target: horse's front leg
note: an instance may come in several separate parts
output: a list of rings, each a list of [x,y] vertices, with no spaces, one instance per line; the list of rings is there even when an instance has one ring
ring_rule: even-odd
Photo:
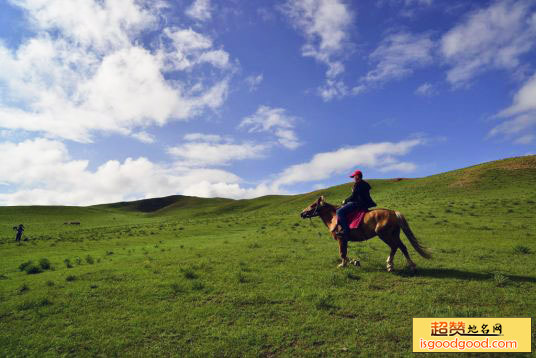
[[[339,268],[346,267],[348,263],[347,252],[347,248],[348,244],[347,240],[343,239],[339,238],[341,239],[338,239],[339,247],[339,252],[341,260],[341,262],[338,266]]]

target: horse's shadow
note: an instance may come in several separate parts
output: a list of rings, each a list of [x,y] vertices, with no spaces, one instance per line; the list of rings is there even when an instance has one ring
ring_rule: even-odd
[[[409,277],[419,277],[442,278],[449,278],[465,280],[487,281],[493,279],[495,273],[480,273],[447,268],[417,268],[416,272],[412,273],[408,270],[399,271],[395,273],[400,276]],[[536,283],[536,277],[512,275],[504,272],[504,276],[514,282],[525,282]]]

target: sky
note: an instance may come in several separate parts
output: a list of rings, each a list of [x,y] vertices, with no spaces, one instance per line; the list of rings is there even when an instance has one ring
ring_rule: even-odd
[[[422,177],[497,159],[536,154],[536,0],[457,1],[421,0],[287,0],[265,1],[237,0],[7,0],[0,4],[0,205],[90,205],[179,194],[202,197],[251,198],[265,195],[303,193],[351,181],[348,173],[361,168],[365,178]]]

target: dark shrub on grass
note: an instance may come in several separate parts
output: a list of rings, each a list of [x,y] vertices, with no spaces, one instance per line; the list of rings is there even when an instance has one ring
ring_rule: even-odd
[[[50,287],[52,287],[56,284],[54,282],[49,280],[49,281],[46,282],[46,285]]]
[[[25,262],[19,265],[19,271],[26,271],[26,268],[34,263],[30,260],[30,261]]]
[[[90,264],[94,264],[94,260],[91,255],[87,255],[86,260],[87,263]]]
[[[514,253],[519,254],[530,254],[531,252],[530,248],[522,245],[516,245],[518,246],[514,247]]]
[[[18,294],[21,294],[26,292],[30,290],[29,286],[25,283],[21,285],[17,290]]]
[[[193,269],[189,268],[185,269],[183,269],[183,274],[186,279],[196,279],[198,276]]]
[[[244,272],[240,271],[237,274],[237,278],[239,283],[246,283],[248,281],[246,277],[243,273]]]
[[[40,258],[39,264],[40,268],[44,270],[48,270],[52,268],[50,261],[46,258],[42,258],[41,260]]]
[[[71,282],[77,280],[77,277],[73,275],[69,275],[66,277],[66,281]]]
[[[72,268],[73,266],[68,258],[64,260],[64,262],[67,268]]]
[[[33,264],[31,265],[26,267],[25,270],[27,274],[35,274],[42,273],[43,271],[40,266],[34,265]]]

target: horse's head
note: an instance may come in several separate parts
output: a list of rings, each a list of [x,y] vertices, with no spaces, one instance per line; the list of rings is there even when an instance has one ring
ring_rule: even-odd
[[[323,196],[320,196],[315,202],[307,207],[302,211],[300,215],[302,219],[309,218],[311,218],[319,215],[319,210],[323,207],[324,207],[326,203]]]

